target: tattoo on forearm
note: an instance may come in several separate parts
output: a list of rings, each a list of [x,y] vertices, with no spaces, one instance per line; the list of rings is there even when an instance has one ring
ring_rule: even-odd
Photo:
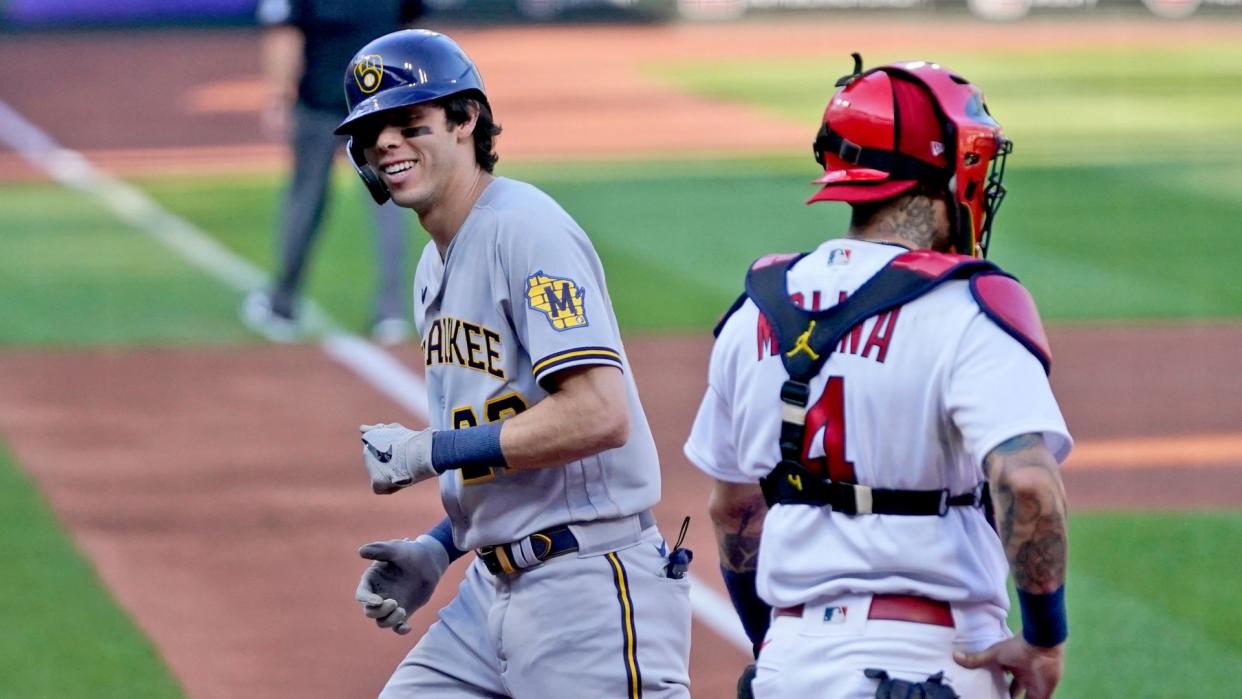
[[[996,502],[1001,538],[1012,568],[1016,585],[1023,590],[1040,593],[1052,592],[1064,582],[1067,556],[1066,507],[1063,492],[1052,462],[1039,435],[1023,435],[1005,442],[990,453],[986,461],[996,487]],[[1019,469],[1042,469],[1048,471],[1047,486],[1016,491],[1010,482],[1009,476]]]
[[[756,569],[760,538],[756,537],[726,534],[721,543],[722,562],[726,568],[736,572],[748,572]]]
[[[737,511],[738,523],[735,532],[717,531],[721,562],[727,569],[737,572],[748,572],[756,569],[760,538],[755,531],[749,531],[753,523],[760,524],[764,513],[754,506]]]
[[[1013,569],[1015,582],[1018,587],[1030,591],[1052,591],[1064,581],[1066,557],[1066,535],[1064,514],[1054,505],[1046,511],[1045,506],[1038,497],[1016,495],[1008,485],[1002,485],[998,490],[998,499],[1003,511],[1002,539]]]

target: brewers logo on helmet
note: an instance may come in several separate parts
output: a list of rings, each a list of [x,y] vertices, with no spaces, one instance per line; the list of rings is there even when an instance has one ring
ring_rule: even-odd
[[[383,75],[383,63],[382,56],[374,53],[360,58],[354,63],[353,75],[358,87],[363,93],[370,94],[379,89]]]

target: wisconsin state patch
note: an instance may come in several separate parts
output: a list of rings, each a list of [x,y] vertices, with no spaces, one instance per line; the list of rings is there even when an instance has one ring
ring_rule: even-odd
[[[562,278],[548,275],[541,270],[527,278],[527,295],[529,307],[544,314],[553,328],[562,331],[588,325],[584,302],[585,290],[570,278]]]

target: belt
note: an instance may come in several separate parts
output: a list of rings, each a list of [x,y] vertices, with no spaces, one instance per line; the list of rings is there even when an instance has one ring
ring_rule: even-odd
[[[514,542],[479,548],[476,553],[492,575],[508,575],[537,566],[549,559],[579,550],[579,542],[568,524],[556,527],[542,530]],[[637,525],[641,530],[656,524],[653,514],[648,510],[637,515]],[[609,520],[598,520],[593,522],[582,522],[579,526],[588,527],[595,524],[607,526]],[[590,547],[594,545],[588,541],[586,545]]]
[[[512,543],[481,547],[476,553],[492,575],[512,574],[522,569],[534,567],[551,558],[578,550],[578,541],[567,525],[540,531]]]
[[[875,594],[872,599],[867,618],[873,620],[886,620],[903,621],[949,627],[955,627],[949,603],[920,596],[887,594]],[[802,616],[805,605],[798,605],[793,607],[777,608],[774,612],[774,616]]]

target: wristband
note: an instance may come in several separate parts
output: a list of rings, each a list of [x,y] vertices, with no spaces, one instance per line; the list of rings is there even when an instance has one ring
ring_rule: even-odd
[[[758,650],[767,632],[771,617],[771,607],[758,596],[756,586],[756,571],[738,572],[728,570],[722,564],[721,573],[733,604],[748,638],[752,643],[755,656],[758,657]]]
[[[436,431],[433,435],[432,448],[432,464],[437,473],[469,467],[505,467],[505,460],[500,445],[500,433],[503,423],[495,422],[484,425],[468,427],[460,429]]]
[[[1064,642],[1068,636],[1068,627],[1066,610],[1064,602],[1064,584],[1054,592],[1047,594],[1030,593],[1019,589],[1017,593],[1020,607],[1023,627],[1022,631],[1024,639],[1031,645],[1048,648],[1057,646]]]
[[[450,520],[446,517],[428,532],[427,535],[436,540],[445,550],[448,556],[450,563],[466,553],[456,547],[452,537],[452,528]]]

